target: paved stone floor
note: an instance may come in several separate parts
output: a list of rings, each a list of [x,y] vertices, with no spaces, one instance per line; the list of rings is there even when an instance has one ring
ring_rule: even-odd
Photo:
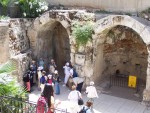
[[[99,97],[98,99],[95,99],[94,106],[94,113],[150,113],[150,108],[146,108],[146,106],[141,104],[140,102],[132,100],[122,98],[113,96],[106,94],[100,93],[100,91],[98,91]],[[61,93],[60,95],[55,95],[55,100],[66,101],[67,99],[67,97],[70,91],[68,88],[69,87],[64,86],[61,84],[60,83]],[[36,87],[34,87],[34,91],[33,92],[29,94],[29,100],[35,102],[36,102],[38,98],[40,95],[40,91],[38,91]],[[87,101],[87,100],[86,93],[85,95],[83,91],[82,94],[82,95],[85,102]]]

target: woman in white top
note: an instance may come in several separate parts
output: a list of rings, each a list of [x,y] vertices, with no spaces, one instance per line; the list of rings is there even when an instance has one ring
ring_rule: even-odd
[[[87,97],[90,99],[87,101],[91,101],[93,103],[91,107],[91,110],[93,110],[94,98],[98,98],[98,95],[95,87],[94,85],[93,87],[94,83],[92,80],[90,83],[90,87],[89,85],[86,89]]]
[[[70,69],[68,61],[65,66],[62,68],[64,68],[64,72],[65,76],[64,82],[66,85],[70,76]]]
[[[38,70],[37,74],[38,76],[38,88],[40,91],[40,79],[42,76],[42,74],[41,70],[44,69],[42,67],[38,67],[37,71]]]
[[[72,91],[69,93],[68,98],[70,102],[70,105],[71,113],[75,113],[79,112],[80,108],[78,104],[78,99],[81,98],[82,98],[81,93],[80,92],[76,90],[76,86],[74,84],[72,87]]]

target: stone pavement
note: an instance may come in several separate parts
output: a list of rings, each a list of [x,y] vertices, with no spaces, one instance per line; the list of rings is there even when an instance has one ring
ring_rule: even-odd
[[[107,95],[108,94],[103,94],[97,93],[99,94],[99,98],[97,99],[95,99],[94,104],[94,113],[150,113],[150,108],[146,108],[146,106],[141,104],[140,102],[135,101],[121,98],[113,96]],[[61,93],[60,95],[55,95],[55,100],[66,101],[67,99],[67,97],[70,91],[68,88],[69,87],[64,86],[61,84],[60,83]],[[40,95],[40,91],[38,91],[36,87],[35,87],[33,92],[29,94],[29,100],[35,102],[36,102],[38,98]],[[83,92],[82,91],[82,95],[85,102],[88,100],[85,93]]]

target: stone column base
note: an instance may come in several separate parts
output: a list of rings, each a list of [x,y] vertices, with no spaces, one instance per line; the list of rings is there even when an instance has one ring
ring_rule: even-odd
[[[145,106],[150,106],[150,90],[145,89],[143,92],[143,99],[142,104],[147,105]]]

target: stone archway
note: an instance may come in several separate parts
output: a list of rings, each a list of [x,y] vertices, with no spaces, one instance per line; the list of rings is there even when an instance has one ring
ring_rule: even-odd
[[[66,30],[62,25],[60,22],[56,21],[52,22],[48,22],[46,25],[42,26],[38,32],[37,37],[36,44],[37,49],[36,50],[38,54],[37,54],[36,58],[38,59],[43,58],[45,62],[46,65],[44,66],[48,66],[48,63],[50,63],[50,59],[54,59],[56,63],[59,70],[64,68],[62,68],[66,61],[70,61],[70,52],[69,37]],[[46,69],[49,67],[45,67]]]
[[[30,39],[30,45],[33,52],[32,55],[33,59],[39,60],[39,58],[43,58],[45,61],[46,62],[45,67],[48,68],[48,64],[52,58],[54,59],[58,67],[57,69],[62,72],[63,70],[62,66],[64,65],[66,61],[70,61],[70,25],[69,21],[68,12],[59,11],[61,12],[55,11],[49,11],[37,18],[35,20],[32,28],[29,28],[28,33],[28,35]]]
[[[111,15],[111,16],[106,17],[97,21],[94,29],[95,33],[94,39],[93,43],[94,41],[93,45],[95,45],[94,50],[96,53],[98,50],[97,51],[98,46],[99,46],[104,43],[105,39],[102,32],[104,31],[105,32],[109,32],[107,31],[115,26],[119,25],[126,26],[132,29],[138,33],[136,34],[139,34],[141,38],[146,45],[149,50],[149,46],[148,47],[147,44],[148,46],[150,43],[150,37],[149,39],[150,33],[150,27],[147,26],[128,16],[115,15]],[[148,62],[147,73],[146,84],[146,88],[144,92],[143,100],[150,100],[150,73],[149,64],[150,66],[149,58],[150,54],[149,54],[148,55]],[[95,53],[95,55],[93,59],[94,59],[95,62],[96,60],[96,58],[97,54]],[[100,56],[102,56],[103,51],[102,51]],[[148,53],[150,52],[148,50]],[[103,62],[102,60],[101,62]]]

